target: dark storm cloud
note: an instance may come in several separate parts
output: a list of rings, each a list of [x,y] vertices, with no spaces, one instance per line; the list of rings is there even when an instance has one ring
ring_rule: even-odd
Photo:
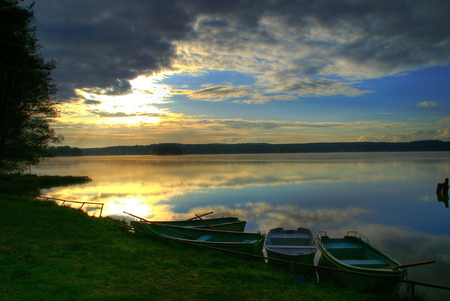
[[[111,87],[104,92],[104,94],[111,95],[120,95],[125,94],[131,91],[131,87],[132,88],[129,82],[130,81],[117,79],[116,84]]]
[[[353,13],[342,19],[331,18],[327,21],[330,16],[324,16],[319,20],[328,26],[335,26],[341,21],[347,22],[348,26],[358,31],[359,37],[352,41],[344,43],[337,48],[337,55],[348,57],[358,63],[380,64],[379,68],[394,70],[399,69],[430,65],[440,62],[445,62],[449,60],[450,35],[448,30],[450,23],[448,16],[450,9],[450,1],[369,1],[346,9]],[[336,15],[341,16],[347,16],[341,9]]]
[[[114,86],[119,87],[117,80],[121,80],[123,86],[124,81],[132,79],[141,74],[149,74],[164,69],[169,69],[175,56],[175,48],[171,40],[182,38],[191,28],[192,20],[187,13],[175,6],[170,5],[169,1],[89,1],[79,0],[71,1],[43,0],[37,2],[35,10],[37,18],[38,38],[44,46],[43,52],[46,57],[52,57],[61,62],[60,66],[55,70],[53,74],[63,92],[67,96],[67,89],[86,87],[97,87],[104,88]]]
[[[61,64],[53,73],[60,89],[60,96],[69,97],[73,89],[97,87],[118,94],[128,92],[127,81],[139,75],[172,69],[177,60],[184,62],[176,54],[177,46],[181,43],[203,49],[203,65],[197,68],[228,70],[233,70],[268,76],[262,82],[270,88],[286,88],[288,93],[309,94],[308,90],[322,96],[330,81],[318,81],[318,77],[325,75],[336,75],[342,78],[374,78],[397,74],[431,66],[448,64],[450,57],[450,1],[444,0],[418,1],[397,1],[385,0],[351,1],[344,0],[328,1],[313,0],[221,1],[206,0],[164,1],[74,0],[70,1],[50,0],[41,0],[36,3],[35,11],[37,18],[38,38],[44,46],[43,52],[46,57],[60,60]],[[336,84],[336,94],[359,95],[354,91],[341,90],[342,85]],[[312,82],[322,84],[323,90],[318,85],[311,87]]]

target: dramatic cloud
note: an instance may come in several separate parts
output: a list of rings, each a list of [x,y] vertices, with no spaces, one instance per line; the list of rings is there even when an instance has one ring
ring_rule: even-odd
[[[449,140],[448,125],[441,121],[448,106],[448,96],[442,93],[443,80],[447,78],[450,59],[450,2],[445,0],[416,1],[402,0],[337,1],[281,0],[175,0],[163,1],[75,0],[71,1],[41,0],[35,3],[37,37],[42,45],[42,56],[60,61],[60,65],[51,73],[59,88],[58,97],[63,111],[55,127],[65,137],[68,144],[93,142],[95,137],[103,137],[99,145],[136,144],[142,141],[167,142],[217,143],[254,142],[285,143],[331,141],[382,141],[405,141],[418,138]],[[91,138],[76,137],[84,134]],[[133,142],[133,132],[137,140]]]
[[[186,11],[168,1],[90,1],[80,0],[65,2],[55,0],[38,1],[35,9],[38,20],[38,35],[40,40],[45,46],[43,51],[45,55],[61,61],[61,66],[55,70],[54,75],[65,96],[75,88],[94,87],[106,88],[111,86],[116,92],[123,85],[124,81],[133,79],[142,74],[151,74],[166,69],[170,69],[176,52],[175,46],[171,41],[181,38],[191,30],[193,19]]]
[[[359,95],[367,93],[368,89],[360,88],[355,80],[387,76],[447,63],[450,57],[450,39],[448,14],[450,3],[446,1],[366,1],[362,2],[336,1],[234,1],[130,1],[106,0],[96,1],[78,0],[67,2],[52,0],[41,0],[35,5],[38,19],[38,37],[45,46],[43,51],[45,55],[61,61],[61,66],[53,72],[64,97],[74,89],[90,87],[110,88],[113,93],[123,93],[127,91],[126,81],[141,75],[148,75],[165,70],[194,70],[198,69],[233,70],[254,74],[258,79],[257,87],[267,89],[266,93],[290,93],[300,95]],[[202,89],[197,95],[205,93]],[[237,96],[231,92],[230,97]]]

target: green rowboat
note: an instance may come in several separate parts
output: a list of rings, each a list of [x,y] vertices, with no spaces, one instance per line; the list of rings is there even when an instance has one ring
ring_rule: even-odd
[[[402,265],[399,262],[374,247],[370,245],[368,239],[362,235],[354,231],[350,231],[342,238],[331,238],[327,236],[326,232],[320,231],[317,236],[317,245],[321,253],[319,262],[319,266],[327,267],[350,272],[357,272],[358,274],[343,273],[336,271],[319,270],[320,280],[332,278],[342,285],[352,287],[362,291],[371,291],[389,293],[397,293],[401,283],[397,281],[403,278],[406,273],[403,269],[392,268]],[[365,277],[365,275],[383,277],[383,279],[372,277]]]
[[[241,221],[236,217],[218,217],[220,218],[197,219],[174,221],[151,221],[149,222],[163,225],[167,225],[185,227],[190,227],[215,230],[232,231],[243,232],[245,228],[246,221]],[[132,221],[132,226],[136,228],[136,227],[140,227],[140,222],[136,222]]]
[[[309,229],[299,228],[296,230],[285,230],[282,228],[276,228],[270,230],[267,235],[265,243],[265,248],[268,259],[269,257],[268,263],[284,266],[288,266],[299,275],[304,275],[310,277],[314,275],[314,262],[315,255],[317,251],[313,235]]]
[[[168,239],[182,242],[186,242],[202,246],[205,246],[251,254],[260,255],[264,244],[265,235],[258,233],[237,232],[202,229],[189,227],[184,227],[162,224],[143,222],[142,221],[141,226],[143,230],[152,235]]]

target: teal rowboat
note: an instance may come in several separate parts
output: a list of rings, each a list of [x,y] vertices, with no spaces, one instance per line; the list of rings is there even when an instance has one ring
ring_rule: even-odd
[[[236,217],[218,217],[220,218],[197,219],[174,221],[150,221],[150,222],[159,224],[163,225],[167,225],[185,227],[190,227],[207,229],[228,231],[232,231],[243,232],[245,228],[246,221],[241,221]],[[132,222],[132,227],[140,226],[140,222]]]
[[[314,261],[317,249],[313,235],[309,229],[299,228],[296,230],[285,230],[282,228],[276,228],[270,230],[266,236],[265,247],[269,263],[284,266],[290,266],[291,270],[295,271],[297,274],[312,277],[314,274]]]
[[[354,231],[350,231],[342,238],[331,238],[327,236],[326,232],[320,231],[317,236],[317,245],[320,251],[321,255],[319,262],[319,266],[327,267],[350,272],[356,272],[360,274],[343,273],[336,271],[319,270],[320,280],[332,278],[342,285],[351,287],[363,291],[369,291],[389,293],[397,293],[401,283],[397,281],[403,278],[407,272],[402,269],[391,268],[402,265],[400,263],[374,247],[370,245],[368,239],[362,235]],[[366,277],[363,275],[384,277],[382,279],[371,277]]]
[[[224,231],[203,229],[188,227],[183,227],[170,225],[166,225],[154,223],[143,222],[141,225],[142,229],[149,234],[168,239],[182,242],[186,242],[202,246],[206,246],[216,248],[235,251],[250,254],[261,255],[264,242],[265,235],[260,233],[235,232],[231,231]]]

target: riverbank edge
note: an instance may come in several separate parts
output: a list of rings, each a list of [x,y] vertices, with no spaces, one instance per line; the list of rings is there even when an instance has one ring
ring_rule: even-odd
[[[67,186],[84,184],[93,180],[87,176],[57,176],[59,175],[51,176],[40,176],[33,174],[7,174],[5,175],[0,175],[0,193],[8,193],[13,194],[22,193],[27,193],[31,195],[40,195],[40,189],[62,186]]]

